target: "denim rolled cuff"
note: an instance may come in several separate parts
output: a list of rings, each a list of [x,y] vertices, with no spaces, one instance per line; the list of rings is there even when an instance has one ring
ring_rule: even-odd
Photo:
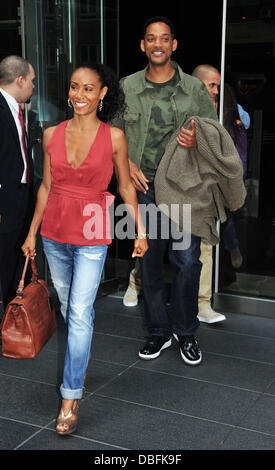
[[[159,328],[151,327],[148,325],[147,324],[147,328],[150,335],[162,336],[166,338],[170,339],[172,335],[172,330],[169,328]]]
[[[61,395],[63,399],[71,399],[69,400],[77,399],[81,399],[82,397],[83,391],[82,387],[81,389],[65,389],[63,386],[63,384],[61,384],[60,389]]]

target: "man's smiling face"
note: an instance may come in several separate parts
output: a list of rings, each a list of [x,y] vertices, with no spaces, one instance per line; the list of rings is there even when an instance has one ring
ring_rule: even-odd
[[[147,28],[145,36],[141,41],[140,47],[143,52],[145,52],[149,62],[153,65],[164,65],[169,62],[173,51],[175,51],[177,47],[177,42],[172,36],[170,28],[166,23],[160,22],[150,24]]]

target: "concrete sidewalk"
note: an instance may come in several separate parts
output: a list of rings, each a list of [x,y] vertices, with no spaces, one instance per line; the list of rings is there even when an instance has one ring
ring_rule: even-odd
[[[254,316],[235,314],[226,314],[228,320],[212,325],[201,324],[197,335],[203,354],[203,362],[197,367],[187,366],[181,359],[176,341],[155,360],[143,361],[138,358],[138,351],[146,335],[142,325],[142,307],[124,308],[121,297],[107,296],[96,300],[96,318],[91,360],[88,371],[87,392],[80,405],[79,414],[79,424],[75,435],[61,437],[55,433],[55,422],[60,404],[58,388],[61,380],[66,338],[65,326],[59,313],[57,317],[58,329],[36,359],[18,360],[0,357],[0,450],[100,450],[104,451],[139,450],[275,450],[275,320]]]

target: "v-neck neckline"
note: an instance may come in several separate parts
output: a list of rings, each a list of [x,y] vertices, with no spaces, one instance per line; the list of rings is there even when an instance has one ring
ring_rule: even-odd
[[[70,168],[74,171],[77,171],[86,161],[89,156],[92,149],[94,145],[98,135],[100,129],[103,123],[101,121],[95,135],[95,137],[92,143],[86,156],[80,165],[75,168],[73,168],[71,164],[69,162],[67,156],[66,137],[66,129],[69,121],[67,121],[64,127],[64,140],[65,154],[65,158],[66,162]]]

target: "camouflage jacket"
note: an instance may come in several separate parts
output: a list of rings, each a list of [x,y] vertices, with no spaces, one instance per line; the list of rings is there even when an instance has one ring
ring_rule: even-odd
[[[121,79],[121,85],[124,91],[127,106],[123,116],[113,120],[112,125],[121,128],[125,133],[128,144],[128,154],[130,159],[140,167],[143,151],[145,145],[151,113],[151,109],[153,104],[152,93],[153,86],[146,80],[145,75],[147,68]],[[177,64],[172,60],[171,65],[178,70],[180,79],[171,97],[171,104],[174,114],[174,130],[180,129],[183,122],[191,116],[195,116],[206,117],[218,120],[216,111],[214,107],[209,93],[204,83],[196,78],[184,73]]]

